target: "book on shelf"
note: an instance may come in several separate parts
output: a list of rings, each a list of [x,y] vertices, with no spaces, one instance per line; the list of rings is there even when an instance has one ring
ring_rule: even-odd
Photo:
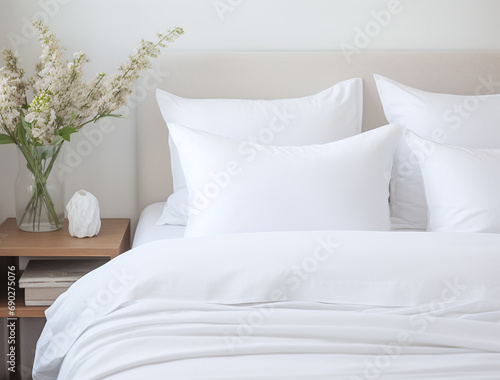
[[[67,285],[69,286],[63,287],[41,287],[25,288],[25,302],[26,306],[50,306],[54,302],[56,298],[67,290],[71,284]]]
[[[103,259],[93,259],[63,260],[33,260],[29,261],[19,281],[19,287],[25,289],[25,304],[28,306],[50,306],[55,300],[60,295],[64,292],[75,282],[86,274],[97,268],[109,260]]]

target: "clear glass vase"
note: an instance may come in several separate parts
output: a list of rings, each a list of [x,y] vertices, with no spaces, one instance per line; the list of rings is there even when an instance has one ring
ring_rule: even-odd
[[[64,184],[58,177],[54,169],[56,161],[60,155],[62,144],[54,146],[28,147],[18,146],[19,172],[15,184],[15,201],[17,225],[22,231],[37,232],[43,232],[54,231],[62,228],[64,219]]]

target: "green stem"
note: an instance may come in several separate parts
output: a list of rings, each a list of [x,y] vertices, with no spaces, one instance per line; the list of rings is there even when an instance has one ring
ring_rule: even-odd
[[[92,119],[87,121],[80,125],[75,127],[75,128],[79,130],[80,129],[84,126],[90,123],[94,123],[96,122],[104,116],[100,114],[99,114],[93,118]]]
[[[87,96],[86,95],[85,101],[90,97],[93,92],[97,87],[100,83],[104,77],[106,75],[102,75],[97,82],[93,87]]]
[[[58,219],[54,204],[46,187],[46,183],[56,160],[62,147],[62,142],[56,149],[50,160],[49,164],[44,168],[43,166],[44,160],[39,157],[35,146],[31,153],[26,147],[18,146],[27,162],[27,167],[34,176],[34,182],[33,193],[27,206],[19,223],[21,225],[24,221],[27,215],[31,216],[29,222],[33,224],[33,231],[36,227],[36,222],[38,218],[38,230],[40,228],[42,208],[46,208],[49,221],[57,228],[61,227],[61,223]]]

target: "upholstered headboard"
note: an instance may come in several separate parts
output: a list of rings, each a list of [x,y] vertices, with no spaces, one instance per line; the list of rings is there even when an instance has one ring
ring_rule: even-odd
[[[198,53],[168,53],[160,57],[154,70],[140,85],[138,115],[138,152],[139,206],[141,210],[150,203],[164,201],[172,191],[172,178],[170,172],[170,160],[167,141],[168,132],[157,105],[154,88],[159,87],[180,96],[196,98],[231,98],[268,99],[298,97],[314,94],[342,80],[357,77],[363,78],[364,88],[364,102],[363,131],[387,124],[373,78],[375,72],[400,82],[426,91],[474,95],[480,85],[483,89],[483,93],[487,91],[484,82],[489,80],[500,81],[500,52],[485,53],[481,52],[446,53],[436,52],[367,52],[352,55],[349,62],[342,52],[203,52]]]

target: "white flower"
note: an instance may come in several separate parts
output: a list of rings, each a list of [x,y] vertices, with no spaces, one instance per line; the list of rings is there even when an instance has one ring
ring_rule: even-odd
[[[24,116],[26,117],[24,118],[27,123],[32,123],[35,118],[36,115],[35,112],[31,112]]]
[[[61,129],[69,125],[78,130],[86,124],[107,116],[125,105],[141,72],[149,67],[151,59],[158,56],[161,47],[165,47],[165,42],[172,42],[184,32],[181,28],[176,28],[164,35],[160,34],[158,43],[142,41],[136,51],[130,55],[125,63],[119,66],[116,73],[112,75],[99,74],[89,82],[84,81],[83,66],[90,61],[84,52],[76,52],[70,60],[63,62],[64,49],[60,47],[59,42],[43,22],[36,20],[33,24],[38,31],[38,38],[42,48],[42,53],[36,67],[36,73],[29,81],[23,81],[24,72],[21,68],[18,56],[9,50],[4,50],[5,67],[0,68],[0,130],[3,128],[17,135],[16,130],[20,120],[20,109],[25,113],[25,121],[30,124],[31,134],[26,135],[29,141],[25,142],[30,145],[50,145]],[[27,101],[26,90],[31,87],[34,96],[31,101]]]

